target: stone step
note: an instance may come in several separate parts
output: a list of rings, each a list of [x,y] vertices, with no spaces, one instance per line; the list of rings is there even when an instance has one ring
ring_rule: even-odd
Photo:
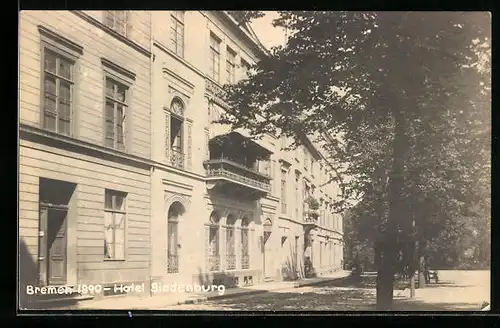
[[[44,295],[40,295],[31,299],[25,308],[32,309],[40,308],[44,309],[58,307],[62,307],[77,304],[78,302],[91,300],[95,299],[93,295],[83,295],[76,293],[70,294],[60,294]]]

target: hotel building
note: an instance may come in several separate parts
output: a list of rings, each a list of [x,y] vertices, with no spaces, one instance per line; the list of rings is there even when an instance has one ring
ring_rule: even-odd
[[[250,27],[238,24],[226,11],[25,11],[20,14],[19,157],[19,242],[21,297],[26,286],[132,283],[222,283],[228,286],[244,286],[272,280],[291,280],[340,270],[342,266],[342,216],[333,213],[333,203],[339,191],[331,176],[330,164],[315,138],[301,134],[301,147],[291,151],[284,150],[291,141],[267,135],[259,140],[251,140],[248,131],[235,131],[214,122],[223,112],[222,86],[245,78],[250,66],[268,54]],[[103,291],[93,296],[104,297],[109,294]]]

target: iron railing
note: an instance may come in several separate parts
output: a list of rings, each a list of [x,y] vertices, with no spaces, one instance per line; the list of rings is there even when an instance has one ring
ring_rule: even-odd
[[[311,224],[317,224],[318,221],[318,217],[316,212],[312,212],[308,211],[304,213],[304,223]]]
[[[234,270],[236,267],[236,255],[234,254],[228,254],[226,255],[227,269],[230,270]]]
[[[264,190],[269,192],[271,188],[269,182],[262,182],[255,179],[249,178],[233,172],[227,169],[220,167],[215,169],[210,167],[208,167],[206,171],[207,177],[224,177],[232,179],[238,182],[244,183]]]
[[[205,162],[206,165],[215,164],[230,164],[230,165],[241,169],[252,173],[263,177],[269,180],[273,178],[269,175],[262,172],[261,172],[253,167],[250,166],[245,164],[239,163],[229,158],[222,156],[221,157],[207,160]]]
[[[177,150],[173,150],[172,148],[170,155],[170,164],[175,167],[178,168],[183,169],[184,167],[184,153],[181,152]]]
[[[243,254],[242,256],[242,260],[240,261],[242,261],[241,266],[242,264],[242,269],[249,269],[249,255],[247,254]]]
[[[170,254],[168,254],[167,272],[170,273],[178,273],[179,271],[179,259],[178,255]]]
[[[220,269],[220,257],[217,253],[217,255],[209,255],[207,261],[208,259],[208,267],[209,271],[219,271]]]

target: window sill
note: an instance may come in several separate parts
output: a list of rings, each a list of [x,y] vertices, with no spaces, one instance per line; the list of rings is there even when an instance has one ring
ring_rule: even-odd
[[[104,261],[105,262],[125,262],[126,260],[125,258],[121,259],[109,259],[105,258]]]

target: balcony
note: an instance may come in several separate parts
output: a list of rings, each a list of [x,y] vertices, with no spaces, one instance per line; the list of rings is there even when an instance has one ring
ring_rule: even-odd
[[[173,148],[170,152],[169,164],[176,168],[181,169],[185,168],[184,167],[184,153],[174,149]]]
[[[313,229],[318,226],[318,220],[319,214],[317,211],[313,210],[309,210],[305,212],[304,213],[304,218],[303,225],[305,230],[309,230]]]
[[[255,200],[266,196],[271,190],[271,186],[270,182],[272,178],[266,174],[258,171],[258,162],[269,156],[270,152],[254,142],[238,133],[233,132],[228,134],[216,137],[209,141],[211,159],[204,161],[204,166],[206,170],[206,180],[208,189],[216,192],[241,198],[251,199]]]

